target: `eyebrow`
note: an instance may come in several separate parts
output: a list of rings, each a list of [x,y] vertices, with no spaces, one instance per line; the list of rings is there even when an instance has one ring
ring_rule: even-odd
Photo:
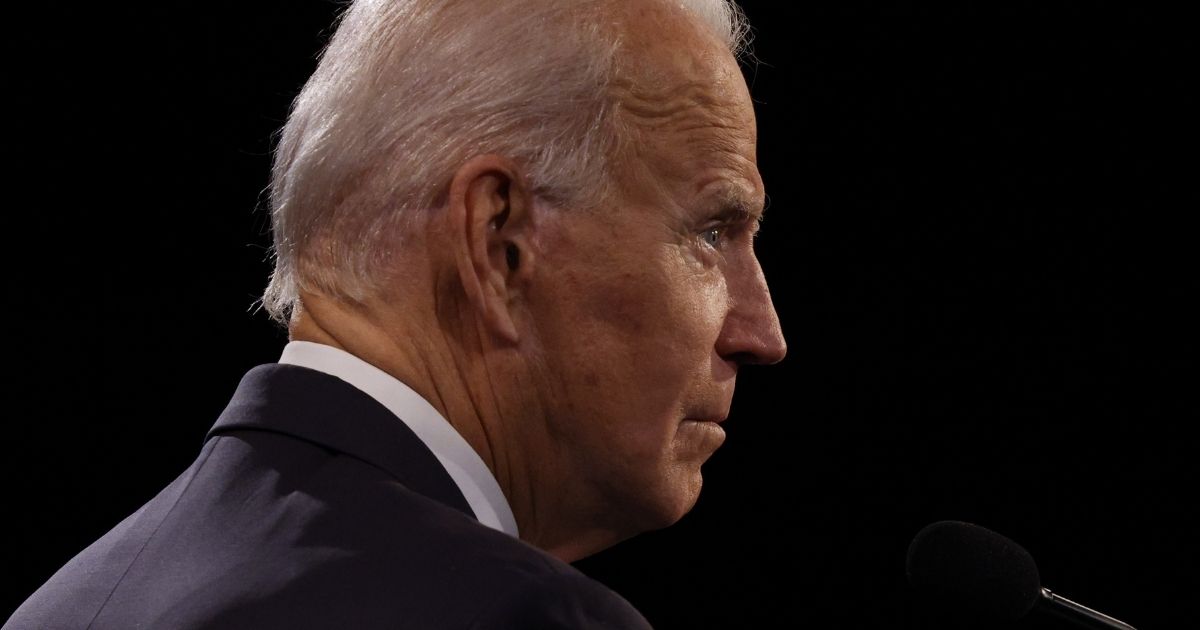
[[[747,199],[744,194],[733,189],[727,189],[718,197],[720,206],[716,218],[732,222],[748,222],[752,220],[761,223],[763,219],[764,206]]]

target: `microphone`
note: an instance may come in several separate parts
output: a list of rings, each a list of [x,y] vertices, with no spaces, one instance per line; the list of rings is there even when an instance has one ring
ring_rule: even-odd
[[[980,526],[960,521],[940,521],[926,526],[915,536],[908,549],[906,568],[909,582],[918,591],[986,616],[1016,621],[1034,610],[1061,618],[1084,628],[1099,630],[1134,630],[1132,626],[1062,597],[1041,586],[1039,573],[1033,558],[1024,548],[1007,538]]]

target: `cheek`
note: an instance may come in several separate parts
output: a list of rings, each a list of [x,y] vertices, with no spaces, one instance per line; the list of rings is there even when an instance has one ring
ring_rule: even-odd
[[[679,344],[685,341],[689,346],[704,342],[707,330],[717,321],[725,303],[723,277],[714,269],[704,269],[681,256],[668,251],[653,259],[645,260],[607,278],[595,279],[596,290],[587,308],[594,318],[633,348],[645,348],[649,351],[673,348],[680,350]]]
[[[711,357],[728,302],[723,275],[713,268],[703,269],[683,258],[668,253],[657,259],[646,261],[640,269],[618,273],[593,285],[600,290],[588,293],[591,299],[582,303],[580,317],[587,321],[596,345],[590,352],[600,369],[617,383],[606,383],[622,396],[631,396],[659,411],[668,411],[664,406],[673,403],[678,406],[682,394],[695,381],[711,378]]]
[[[664,420],[678,416],[690,395],[712,381],[712,354],[728,302],[723,274],[717,266],[697,258],[694,248],[680,242],[649,243],[651,230],[626,228],[622,234],[647,235],[640,243],[625,242],[626,249],[611,248],[612,235],[591,238],[565,237],[563,246],[552,248],[562,259],[542,259],[554,270],[540,287],[538,321],[549,324],[538,329],[545,358],[546,376],[558,384],[554,407],[571,416],[609,416],[598,420],[614,429],[621,424],[623,432],[668,431],[673,424]],[[632,408],[638,409],[637,418],[630,416]],[[594,247],[599,241],[608,247]]]

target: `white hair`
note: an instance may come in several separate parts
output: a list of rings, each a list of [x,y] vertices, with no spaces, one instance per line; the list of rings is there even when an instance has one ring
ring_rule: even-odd
[[[522,165],[534,194],[555,205],[585,206],[601,197],[608,180],[607,160],[619,141],[610,89],[619,35],[606,21],[604,9],[614,0],[356,0],[344,11],[317,68],[295,101],[278,143],[270,188],[275,267],[261,302],[275,320],[286,326],[303,289],[359,303],[385,285],[394,255],[414,231],[404,228],[444,203],[451,177],[461,164],[475,155],[499,153]],[[639,0],[672,2],[698,18],[738,56],[746,49],[748,29],[744,15],[732,0]]]

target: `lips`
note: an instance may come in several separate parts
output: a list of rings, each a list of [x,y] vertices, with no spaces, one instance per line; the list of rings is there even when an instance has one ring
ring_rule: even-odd
[[[703,422],[719,424],[723,422],[728,418],[730,407],[729,401],[724,404],[721,404],[696,408],[684,418],[688,421]]]
[[[724,416],[712,416],[712,419],[687,419],[680,423],[676,436],[684,451],[694,455],[698,455],[705,459],[724,443],[726,436],[725,430],[719,423],[724,420]]]
[[[707,422],[719,424],[723,422],[728,418],[724,414],[719,416],[703,417],[691,417],[685,418],[685,421],[700,422]]]

